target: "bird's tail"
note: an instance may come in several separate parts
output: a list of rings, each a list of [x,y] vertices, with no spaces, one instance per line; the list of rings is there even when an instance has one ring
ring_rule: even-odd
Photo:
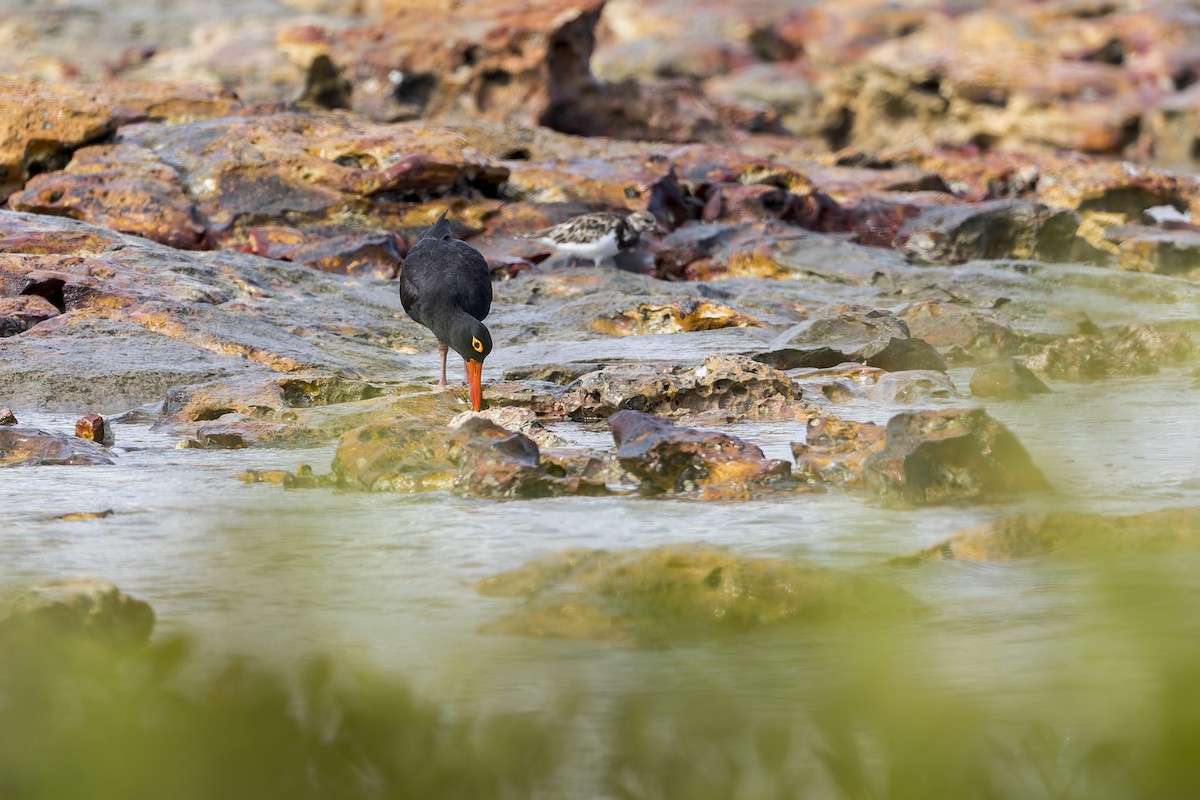
[[[419,241],[423,241],[427,239],[438,240],[452,238],[450,223],[447,219],[448,209],[442,213],[433,226],[423,233]]]

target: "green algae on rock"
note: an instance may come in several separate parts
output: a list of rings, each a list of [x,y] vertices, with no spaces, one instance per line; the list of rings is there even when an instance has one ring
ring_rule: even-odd
[[[1003,561],[1041,556],[1057,552],[1073,555],[1130,555],[1148,553],[1194,552],[1200,549],[1200,509],[1187,507],[1166,509],[1124,516],[1076,512],[1061,512],[1012,516],[962,530],[943,542],[910,556],[897,559],[897,563],[908,564],[932,560]]]
[[[518,569],[484,578],[476,588],[487,596],[521,598],[524,602],[508,615],[485,626],[486,632],[639,645],[660,645],[715,636],[743,634],[795,624],[845,618],[866,612],[896,614],[916,610],[916,602],[901,590],[853,574],[779,559],[744,557],[720,547],[698,542],[619,551],[571,550],[534,559]]]

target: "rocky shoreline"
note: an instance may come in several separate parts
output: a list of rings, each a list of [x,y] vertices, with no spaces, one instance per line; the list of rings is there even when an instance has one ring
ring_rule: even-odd
[[[445,491],[491,499],[610,495],[732,501],[784,493],[845,492],[905,507],[999,499],[1052,489],[1015,434],[986,412],[988,402],[1054,403],[1055,383],[1147,376],[1200,364],[1200,149],[1197,136],[1200,16],[1188,3],[967,3],[904,8],[868,1],[785,11],[771,4],[538,0],[524,4],[377,3],[363,16],[327,3],[305,22],[274,11],[250,25],[210,27],[210,36],[102,64],[90,52],[6,54],[0,81],[0,408],[116,413],[140,406],[183,447],[226,449],[339,445],[329,469],[249,470],[244,481],[368,491]],[[495,357],[487,363],[484,415],[462,417],[464,395],[432,385],[431,336],[402,313],[395,279],[416,236],[446,210],[457,234],[484,253],[493,276]],[[662,227],[610,267],[570,267],[547,246],[517,236],[588,210],[650,211]],[[122,455],[102,442],[0,423],[0,466],[107,463]],[[1062,520],[1000,529],[1004,547],[1035,554],[1087,540]],[[790,463],[721,428],[756,419],[795,423]],[[571,446],[553,433],[562,421],[609,424],[611,448]],[[987,557],[990,548],[967,531],[935,551],[945,557]],[[1139,541],[1140,524],[1109,521],[1103,539]],[[711,22],[704,33],[677,20],[693,13]],[[864,405],[888,418],[865,422]],[[947,372],[971,368],[966,384]]]

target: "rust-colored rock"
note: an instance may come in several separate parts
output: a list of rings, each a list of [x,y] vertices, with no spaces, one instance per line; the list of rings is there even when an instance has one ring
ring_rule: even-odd
[[[1030,347],[1026,366],[1034,372],[1054,378],[1070,380],[1088,380],[1124,375],[1147,375],[1157,373],[1162,366],[1190,362],[1198,357],[1200,350],[1187,333],[1162,331],[1143,323],[1129,323],[1098,332],[1065,337]]]
[[[687,332],[713,330],[731,327],[761,326],[761,322],[749,315],[722,304],[702,299],[688,299],[669,303],[643,303],[633,308],[600,317],[593,321],[592,328],[598,332],[618,336]]]
[[[141,122],[154,122],[173,124],[229,116],[240,111],[243,105],[235,92],[225,87],[201,83],[187,83],[163,81],[136,81],[116,80],[87,86],[97,101],[111,108],[121,126]]]
[[[58,315],[60,310],[44,297],[33,295],[20,295],[15,297],[0,297],[0,338],[17,335],[48,319]]]
[[[32,428],[13,426],[0,426],[0,467],[51,465],[84,465],[113,464],[111,453],[103,446],[70,435],[48,432]]]
[[[870,455],[882,449],[886,442],[886,430],[884,426],[820,415],[808,422],[805,443],[792,443],[792,450],[795,463],[793,474],[796,480],[811,486],[828,486],[860,490],[864,488],[864,460]]]
[[[148,604],[126,594],[109,580],[83,577],[42,582],[27,588],[5,609],[8,613],[0,622],[0,633],[12,634],[24,629],[36,634],[81,635],[111,644],[140,644],[146,642],[153,630],[156,615]]]
[[[0,118],[0,202],[22,187],[31,176],[57,169],[67,163],[76,148],[103,138],[116,128],[116,116],[106,104],[94,100],[89,92],[79,88],[64,86],[49,87],[24,79],[0,75],[0,106],[6,110]]]
[[[949,560],[1002,561],[1039,556],[1057,552],[1079,555],[1129,555],[1147,553],[1195,552],[1200,546],[1200,508],[1174,508],[1125,516],[1072,512],[1060,512],[1042,515],[1017,515],[962,530],[943,542],[899,561],[906,563],[943,559]]]
[[[707,499],[745,496],[754,492],[790,484],[790,466],[787,462],[765,458],[760,448],[736,437],[717,431],[678,427],[672,421],[637,411],[624,410],[614,414],[608,419],[617,447],[617,458],[622,468],[638,480],[641,491],[647,494],[695,495]]]
[[[114,442],[114,434],[109,423],[103,416],[93,413],[89,413],[80,418],[76,423],[75,430],[75,435],[79,438],[106,446],[111,446]]]
[[[582,376],[567,386],[558,399],[557,405],[561,416],[577,420],[605,419],[615,412],[628,409],[670,417],[704,413],[732,419],[794,418],[805,413],[791,379],[780,371],[742,356],[713,355],[694,368],[632,366],[607,367]]]
[[[868,614],[911,614],[918,608],[913,598],[898,589],[847,573],[772,558],[747,558],[713,545],[689,543],[623,551],[573,550],[535,559],[515,570],[485,578],[476,588],[487,596],[520,598],[523,602],[513,613],[485,627],[487,632],[649,646],[721,634],[740,634],[781,626]]]
[[[113,230],[145,237],[177,248],[196,249],[202,247],[206,226],[196,207],[186,195],[174,170],[153,152],[132,144],[88,146],[77,151],[64,170],[35,176],[24,188],[9,198],[9,204],[14,210],[71,217]]]

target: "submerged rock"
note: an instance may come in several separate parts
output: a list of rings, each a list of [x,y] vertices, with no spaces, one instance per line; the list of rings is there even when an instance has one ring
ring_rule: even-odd
[[[646,494],[694,495],[706,499],[734,497],[790,484],[790,466],[787,462],[765,458],[760,448],[741,439],[718,431],[678,427],[673,422],[641,412],[626,410],[613,414],[609,419],[617,449],[616,457],[622,468],[639,482],[640,490]]]
[[[114,463],[109,450],[101,445],[73,436],[12,425],[0,426],[0,467],[54,465],[93,465]]]
[[[832,485],[866,492],[881,500],[921,505],[979,498],[988,494],[1046,489],[1050,486],[1014,435],[980,409],[949,409],[906,412],[892,417],[886,426],[823,417],[810,422],[807,442],[792,444],[796,478],[806,483]]]
[[[1200,508],[1173,508],[1125,516],[1071,512],[1060,512],[1041,515],[1020,515],[1004,518],[960,531],[946,541],[898,561],[902,563],[914,563],[931,560],[957,560],[1000,561],[1045,555],[1054,552],[1089,555],[1129,555],[1141,553],[1195,551],[1200,548]]]
[[[898,589],[846,573],[777,559],[741,557],[723,548],[705,544],[676,544],[653,548],[611,552],[600,550],[569,551],[535,559],[518,569],[486,578],[476,588],[487,596],[522,598],[524,602],[511,614],[485,627],[487,632],[640,645],[654,645],[701,637],[742,634],[792,624],[814,623],[865,614],[913,612],[917,607],[912,598]]]
[[[1127,375],[1148,375],[1157,373],[1161,367],[1189,362],[1200,356],[1200,348],[1187,333],[1162,331],[1144,323],[1132,322],[1114,328],[1056,339],[1048,343],[1031,346],[1026,364],[1032,371],[1054,378],[1070,380],[1085,380]]]
[[[978,366],[971,375],[970,388],[973,395],[981,397],[994,397],[1000,399],[1023,399],[1031,394],[1046,393],[1051,391],[1047,385],[1025,366],[1012,360],[1004,360]]]
[[[1017,353],[1021,345],[1021,337],[1014,333],[1007,323],[988,313],[935,299],[927,299],[912,304],[901,311],[898,316],[907,326],[912,336],[920,338],[936,348],[950,364],[969,364],[989,361],[1001,356],[1009,356]]]
[[[72,578],[39,583],[20,592],[0,612],[8,612],[0,620],[0,634],[10,635],[25,629],[39,636],[48,633],[83,635],[108,643],[119,644],[139,644],[145,642],[153,631],[156,616],[149,605],[120,591],[112,581],[95,578]]]

